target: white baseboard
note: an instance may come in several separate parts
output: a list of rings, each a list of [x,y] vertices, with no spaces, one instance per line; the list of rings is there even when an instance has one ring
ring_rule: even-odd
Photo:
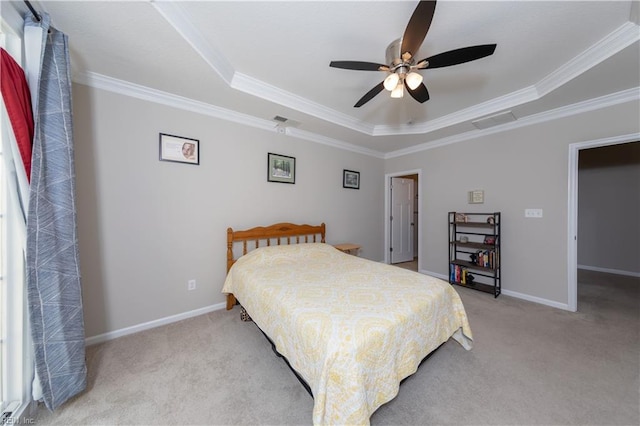
[[[628,276],[640,278],[640,272],[636,272],[626,271],[614,269],[598,267],[583,265],[577,265],[577,268],[587,270],[612,274]]]
[[[502,289],[501,294],[512,297],[521,299],[540,304],[564,310],[568,311],[572,311],[567,303],[562,303],[538,297],[516,292],[508,290]]]
[[[521,299],[540,304],[545,305],[556,308],[570,311],[568,304],[561,303],[554,301],[529,295],[508,290],[502,289],[501,294],[516,298]],[[449,278],[447,275],[440,274],[425,270],[421,270],[420,273],[432,276],[443,280],[448,282]]]
[[[420,270],[419,272],[423,274],[431,276],[447,281],[449,280],[449,277],[446,275],[440,274],[425,270]]]
[[[227,305],[223,302],[218,304],[151,321],[133,326],[86,338],[85,342],[87,346],[100,343],[120,337],[157,327],[201,315],[218,310],[224,309]],[[503,289],[501,294],[545,305],[564,310],[570,311],[568,304],[558,302],[521,293]],[[583,269],[588,270],[636,277],[640,277],[640,273],[588,266],[582,265],[578,265],[578,269]],[[419,270],[420,273],[448,281],[448,276],[425,270]]]
[[[88,346],[100,343],[120,337],[128,335],[186,319],[201,315],[218,310],[224,309],[226,306],[226,302],[221,303],[174,315],[132,326],[98,335],[86,338],[84,343]]]

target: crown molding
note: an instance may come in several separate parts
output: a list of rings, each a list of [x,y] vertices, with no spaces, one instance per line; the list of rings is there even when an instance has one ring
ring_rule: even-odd
[[[177,2],[161,1],[152,1],[151,4],[161,15],[184,39],[227,84],[231,85],[235,71],[232,65],[220,50],[210,44],[201,34],[191,22]]]
[[[399,133],[399,128],[395,126],[376,126],[374,136],[416,134],[425,134],[437,130],[498,112],[507,109],[538,99],[539,97],[535,86],[528,87],[482,103],[421,124],[416,124],[409,126],[402,126],[407,129]]]
[[[184,110],[269,131],[279,131],[277,124],[272,121],[259,118],[184,97],[143,86],[95,73],[88,72],[74,75],[73,82],[119,94]],[[380,152],[348,143],[340,140],[334,139],[310,132],[290,127],[282,128],[286,135],[341,149],[358,153],[382,159],[385,155]]]
[[[288,127],[284,128],[284,133],[289,136],[381,159],[390,159],[497,133],[591,111],[607,107],[634,101],[640,101],[640,86],[612,94],[520,118],[516,121],[482,130],[475,130],[413,146],[409,148],[386,153],[362,147],[314,133],[296,128]],[[74,74],[74,82],[96,88],[147,101],[161,104],[256,128],[270,131],[279,130],[274,122],[191,99],[94,73]]]
[[[423,134],[506,110],[539,99],[602,62],[640,39],[640,27],[632,22],[627,22],[571,60],[549,74],[541,80],[533,85],[497,98],[488,101],[424,123],[410,126],[375,126],[374,135]]]
[[[277,126],[274,122],[234,111],[184,97],[128,82],[110,77],[95,73],[88,72],[80,74],[74,74],[73,82],[135,98],[205,115],[249,126],[266,130],[272,130]]]
[[[382,159],[385,157],[384,153],[348,143],[343,141],[327,137],[314,133],[295,128],[286,128],[286,133],[290,136],[341,149],[377,158]]]
[[[493,114],[539,99],[623,49],[640,38],[639,26],[632,22],[627,22],[576,57],[552,72],[536,84],[508,94],[420,124],[404,125],[399,126],[375,125],[352,117],[244,74],[237,72],[221,51],[210,45],[194,27],[178,2],[162,2],[152,1],[152,5],[168,22],[221,77],[232,88],[335,124],[371,136],[387,136],[423,134]]]
[[[231,88],[244,92],[369,136],[394,136],[427,133],[509,109],[539,99],[640,39],[640,28],[633,22],[625,23],[595,44],[533,85],[505,95],[423,123],[398,126],[376,125],[357,119],[236,71],[221,51],[211,44],[197,31],[178,2],[151,1],[152,5],[163,17]],[[559,118],[638,99],[638,88],[628,90],[522,118],[514,122],[482,130],[476,130],[388,153],[384,153],[295,128],[285,128],[283,133],[290,136],[382,159],[397,157],[545,121]],[[124,95],[270,131],[279,130],[273,122],[238,112],[98,74],[89,72],[74,75],[75,82]]]
[[[283,106],[294,109],[341,126],[369,135],[373,134],[373,125],[357,119],[273,86],[244,74],[237,72],[221,51],[211,45],[195,28],[178,2],[162,2],[152,1],[152,5],[162,16],[227,84],[232,88]]]
[[[297,95],[261,81],[245,74],[235,72],[230,87],[278,104],[330,122],[368,135],[372,135],[374,126],[345,114],[340,113],[336,111]]]
[[[539,81],[536,85],[540,98],[541,97],[551,92],[576,77],[584,73],[640,39],[640,27],[632,22],[627,22],[568,62],[564,64]]]
[[[554,109],[524,117],[512,122],[482,130],[474,130],[460,134],[428,142],[408,148],[387,153],[384,155],[384,159],[388,159],[416,153],[431,149],[485,136],[558,119],[587,112],[629,102],[640,101],[640,87],[635,87],[630,89]]]

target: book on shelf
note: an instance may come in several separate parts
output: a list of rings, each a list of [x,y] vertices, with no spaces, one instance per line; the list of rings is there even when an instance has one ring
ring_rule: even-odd
[[[478,250],[472,258],[472,263],[478,266],[484,267],[486,268],[495,269],[497,261],[497,256],[495,250]]]
[[[450,265],[450,281],[452,282],[465,284],[467,280],[467,269],[459,265],[456,265],[452,263]]]

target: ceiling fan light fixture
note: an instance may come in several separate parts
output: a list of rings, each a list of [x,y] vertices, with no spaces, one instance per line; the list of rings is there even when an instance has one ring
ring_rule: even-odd
[[[430,95],[421,75],[415,71],[431,68],[442,68],[477,60],[493,54],[496,48],[496,44],[487,44],[464,47],[440,53],[418,61],[414,56],[419,51],[430,28],[435,12],[437,0],[420,0],[414,10],[401,38],[395,40],[388,45],[385,54],[386,64],[358,61],[330,61],[330,67],[363,71],[382,71],[388,73],[384,81],[380,82],[365,94],[353,107],[358,108],[368,102],[385,89],[391,92],[391,98],[400,98],[404,96],[405,85],[412,98],[419,103],[424,103],[430,99]]]
[[[418,88],[422,82],[423,80],[423,76],[416,72],[410,72],[405,78],[406,83],[408,87],[412,90],[414,90]]]
[[[399,78],[398,74],[394,73],[392,73],[386,77],[383,84],[384,84],[385,89],[389,91],[392,91],[398,87]]]
[[[402,98],[404,94],[404,88],[403,84],[398,84],[391,92],[391,98]]]

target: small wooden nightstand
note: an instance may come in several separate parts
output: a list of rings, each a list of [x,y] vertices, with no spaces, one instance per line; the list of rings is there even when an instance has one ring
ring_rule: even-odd
[[[335,248],[343,252],[348,254],[357,255],[358,251],[359,250],[361,246],[356,244],[348,243],[344,243],[342,244],[338,244],[334,245]]]

